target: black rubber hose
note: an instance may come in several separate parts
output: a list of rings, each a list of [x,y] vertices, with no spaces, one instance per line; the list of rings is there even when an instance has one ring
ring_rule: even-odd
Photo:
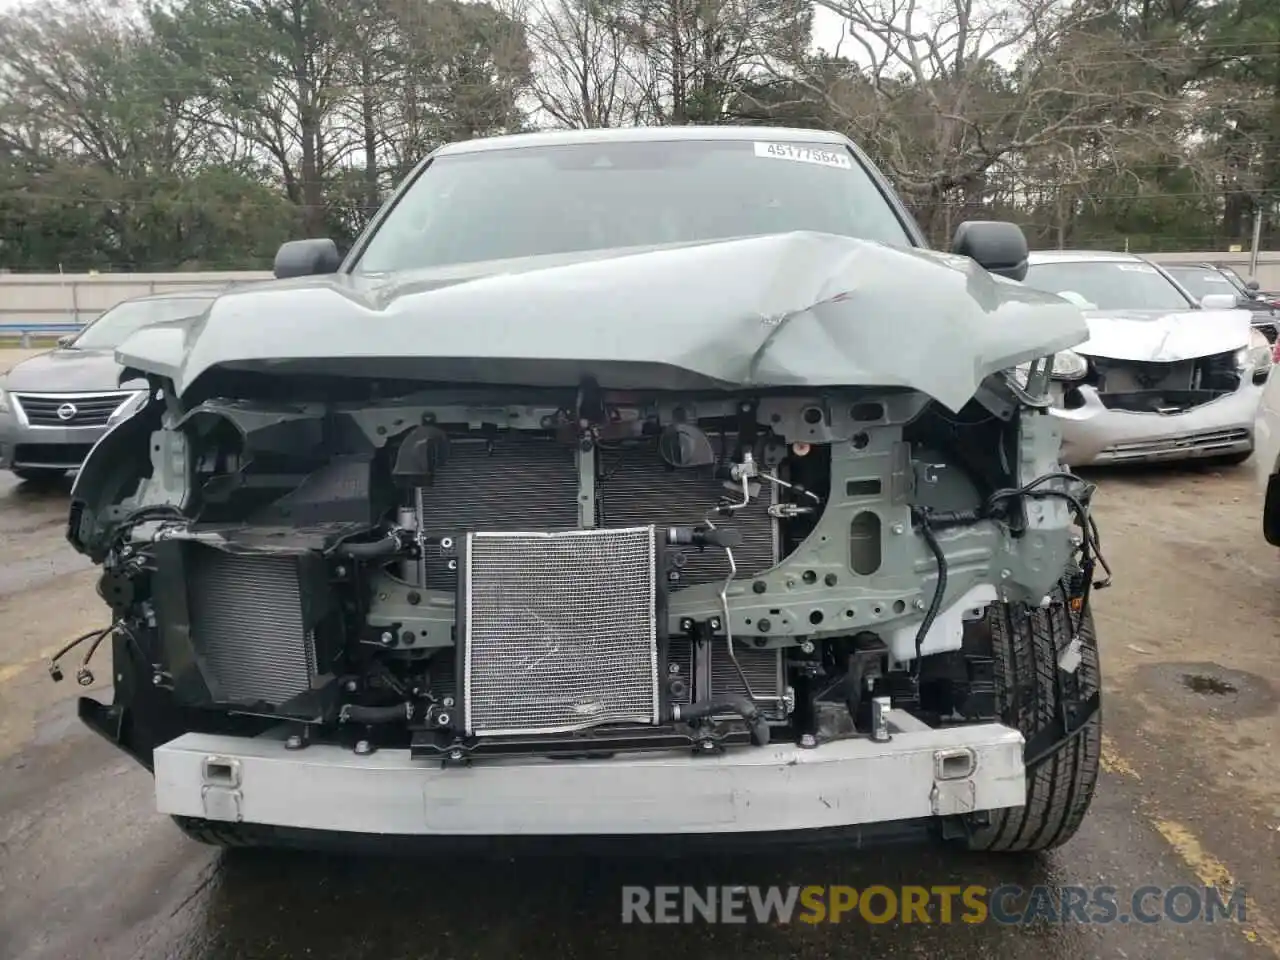
[[[336,552],[340,555],[356,559],[372,559],[391,556],[399,552],[402,548],[398,540],[387,537],[371,543],[345,543],[340,545]]]
[[[921,513],[918,518],[920,522],[920,532],[934,557],[937,565],[937,581],[932,599],[915,637],[915,647],[916,657],[912,667],[913,675],[918,678],[922,669],[923,653],[923,646],[939,612],[946,590],[948,578],[948,566],[945,554],[931,526],[928,515]]]
[[[389,723],[408,720],[411,715],[411,706],[403,703],[389,706],[374,707],[355,704],[344,704],[340,711],[338,719],[342,722],[352,722],[370,725]]]
[[[758,746],[767,744],[771,738],[767,720],[759,711],[755,704],[746,697],[729,695],[687,705],[672,705],[669,719],[679,721],[690,721],[702,719],[715,714],[734,713],[746,721],[750,729],[752,743]]]

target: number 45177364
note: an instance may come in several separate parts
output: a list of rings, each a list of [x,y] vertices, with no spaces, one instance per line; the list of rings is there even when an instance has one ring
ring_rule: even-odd
[[[755,156],[845,168],[852,166],[847,152],[832,148],[825,148],[779,143],[755,143]]]

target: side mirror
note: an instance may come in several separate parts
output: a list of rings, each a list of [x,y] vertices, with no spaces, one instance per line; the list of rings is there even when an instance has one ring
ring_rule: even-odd
[[[1235,309],[1239,306],[1239,302],[1234,294],[1208,294],[1200,299],[1200,305],[1203,309],[1210,310],[1226,310]]]
[[[58,337],[56,341],[57,348],[65,348],[71,345],[75,337],[69,334]]]
[[[1025,280],[1028,269],[1029,248],[1023,231],[1014,223],[998,221],[967,221],[960,224],[954,233],[951,253],[971,258],[989,272],[1017,281]]]
[[[1248,280],[1245,285],[1248,290],[1255,292],[1260,291],[1260,284],[1256,279]]]
[[[335,273],[342,260],[335,242],[330,238],[289,241],[281,245],[274,260],[273,273],[277,279]]]

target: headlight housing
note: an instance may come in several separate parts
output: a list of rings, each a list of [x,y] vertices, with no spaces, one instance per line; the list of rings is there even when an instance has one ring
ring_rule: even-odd
[[[147,391],[139,390],[119,405],[108,418],[107,425],[112,426],[130,417],[145,405],[147,398]]]
[[[1260,331],[1253,329],[1250,333],[1249,344],[1236,352],[1235,359],[1237,369],[1242,372],[1250,370],[1264,369],[1270,366],[1273,361],[1271,345]]]
[[[1055,380],[1074,381],[1083,379],[1088,375],[1089,369],[1087,360],[1081,355],[1071,350],[1065,350],[1053,355],[1052,362],[1051,378]]]
[[[2,386],[0,386],[0,414],[8,414],[12,412],[12,410],[6,389]]]

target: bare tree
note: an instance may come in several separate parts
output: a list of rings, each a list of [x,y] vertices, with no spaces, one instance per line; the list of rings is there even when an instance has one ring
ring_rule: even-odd
[[[812,4],[807,0],[617,0],[616,15],[630,42],[641,56],[644,74],[636,78],[646,97],[647,112],[655,122],[675,124],[723,122],[728,107],[763,73],[769,60],[795,61],[808,46],[812,25]]]
[[[522,12],[533,57],[532,92],[541,110],[557,125],[574,128],[607,127],[637,122],[645,95],[642,85],[642,68],[619,20],[601,0],[532,0]]]

